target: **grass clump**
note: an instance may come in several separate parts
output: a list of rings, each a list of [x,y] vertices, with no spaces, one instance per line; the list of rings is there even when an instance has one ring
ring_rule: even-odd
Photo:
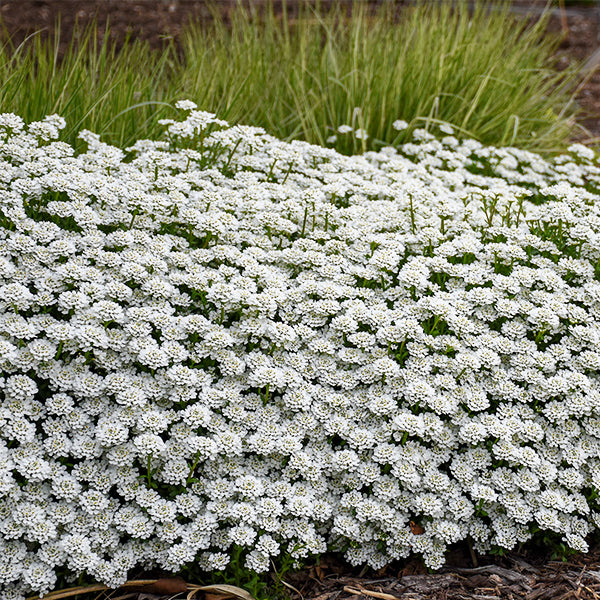
[[[498,11],[488,3],[477,3],[473,11],[463,2],[454,3],[421,3],[398,13],[397,7],[385,2],[374,14],[364,3],[353,3],[350,13],[339,4],[327,12],[301,4],[296,19],[288,20],[284,2],[281,18],[272,8],[259,12],[239,6],[228,24],[216,14],[210,27],[193,26],[183,37],[185,64],[183,79],[185,92],[205,108],[222,114],[231,122],[243,121],[264,127],[268,132],[286,139],[300,138],[324,146],[329,138],[336,149],[351,153],[410,138],[410,130],[400,136],[391,124],[398,117],[416,126],[433,121],[447,122],[470,137],[498,145],[510,144],[537,150],[551,150],[563,145],[570,131],[570,86],[574,81],[574,73],[557,73],[552,67],[559,39],[546,34],[549,12],[533,23],[510,14],[507,2]],[[341,124],[352,128],[354,135],[336,131]]]
[[[260,126],[281,139],[298,139],[329,146],[347,154],[410,140],[412,129],[436,122],[450,123],[459,134],[493,145],[515,145],[529,150],[550,151],[564,147],[572,127],[572,91],[577,78],[575,70],[558,73],[553,64],[559,39],[546,33],[549,13],[534,22],[511,15],[507,3],[497,10],[487,3],[477,3],[473,11],[462,1],[455,3],[422,3],[399,11],[389,2],[374,11],[361,2],[348,7],[338,3],[326,9],[300,2],[291,16],[284,1],[280,13],[270,4],[260,9],[239,5],[227,18],[216,8],[211,22],[191,25],[183,32],[178,54],[170,44],[162,51],[152,51],[146,43],[127,40],[119,52],[106,31],[99,42],[95,27],[87,28],[61,57],[59,38],[45,42],[38,34],[16,49],[6,44],[0,52],[0,112],[17,112],[27,120],[42,119],[46,114],[59,113],[67,118],[70,129],[62,134],[64,140],[76,145],[76,132],[85,127],[102,135],[106,142],[124,147],[141,137],[154,137],[159,133],[149,115],[171,116],[169,105],[179,97],[191,97],[202,109],[217,113],[230,122]],[[391,126],[398,118],[410,124],[404,133]]]
[[[0,112],[17,111],[27,121],[40,119],[49,114],[58,113],[65,116],[69,125],[60,138],[81,148],[76,136],[81,129],[90,129],[98,133],[109,143],[124,147],[134,142],[141,135],[159,135],[155,116],[165,114],[170,108],[164,105],[175,91],[169,77],[175,67],[171,45],[162,52],[152,52],[147,42],[126,39],[120,49],[110,38],[110,30],[99,31],[95,24],[84,29],[77,29],[66,50],[62,51],[60,35],[48,40],[37,33],[15,48],[8,42],[0,48]]]

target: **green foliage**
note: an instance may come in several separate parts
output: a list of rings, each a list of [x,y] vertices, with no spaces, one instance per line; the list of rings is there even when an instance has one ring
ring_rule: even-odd
[[[535,22],[510,15],[507,2],[495,11],[486,3],[476,3],[474,11],[462,0],[457,3],[419,3],[398,13],[393,2],[385,2],[375,12],[361,2],[310,5],[301,1],[291,16],[284,1],[279,14],[270,2],[262,8],[238,6],[227,21],[216,7],[211,22],[191,24],[183,33],[180,54],[171,43],[161,51],[153,51],[144,42],[127,40],[121,50],[117,50],[108,30],[98,33],[95,26],[76,31],[63,57],[59,39],[44,40],[38,33],[16,48],[7,42],[0,50],[0,112],[18,112],[27,122],[57,112],[66,118],[69,126],[61,138],[72,144],[83,127],[101,134],[105,141],[125,148],[136,139],[157,136],[160,128],[156,118],[172,116],[171,102],[183,97],[231,122],[258,126],[283,139],[301,139],[324,145],[336,134],[335,148],[347,154],[408,140],[413,129],[441,122],[451,124],[457,132],[494,145],[511,144],[538,151],[558,150],[566,143],[572,126],[572,93],[579,76],[574,69],[557,73],[553,63],[559,39],[546,33],[548,13]],[[396,131],[391,124],[401,118],[411,125],[404,131]],[[342,134],[336,129],[343,124],[355,130]],[[359,140],[354,133],[361,128],[369,137]]]
[[[567,545],[561,535],[553,532],[544,531],[534,528],[534,533],[533,538],[522,547],[523,550],[536,557],[554,561],[559,560],[566,562],[572,557],[580,553]],[[498,550],[497,555],[503,556]]]
[[[283,582],[285,576],[300,566],[289,554],[285,554],[272,563],[272,569],[267,573],[258,574],[244,566],[245,551],[236,545],[231,553],[231,560],[225,570],[207,573],[199,570],[195,563],[191,563],[183,568],[181,575],[189,582],[202,582],[203,585],[222,584],[232,585],[246,590],[257,600],[290,600],[290,594]]]
[[[7,42],[0,49],[0,112],[15,112],[28,122],[57,112],[67,120],[67,128],[60,138],[82,149],[84,144],[75,140],[80,129],[89,129],[101,135],[104,141],[123,147],[128,146],[141,136],[159,136],[163,129],[157,122],[157,116],[171,116],[174,112],[165,102],[173,90],[170,78],[174,68],[174,54],[171,46],[162,52],[152,52],[146,42],[126,40],[120,51],[110,39],[110,32],[108,28],[102,32],[94,24],[83,30],[77,29],[64,54],[60,50],[60,36],[47,41],[37,32],[16,48]]]
[[[559,38],[546,35],[548,12],[533,24],[510,15],[507,2],[498,10],[490,10],[489,4],[477,2],[473,13],[463,1],[456,3],[420,3],[397,16],[393,3],[385,2],[377,12],[370,15],[364,3],[354,3],[347,19],[347,7],[338,4],[329,10],[310,9],[303,3],[295,20],[287,18],[285,1],[281,18],[269,7],[259,14],[254,8],[237,7],[228,26],[215,11],[215,21],[208,26],[195,25],[183,35],[184,66],[182,77],[187,98],[233,122],[256,124],[277,136],[290,139],[299,138],[323,145],[341,124],[368,131],[369,139],[358,139],[351,133],[337,134],[336,148],[346,153],[356,153],[371,147],[408,140],[413,127],[436,122],[451,123],[457,130],[483,142],[499,145],[513,144],[530,149],[551,150],[563,144],[570,130],[570,93],[576,78],[574,72],[557,73],[552,68]],[[402,119],[413,125],[401,134],[391,126],[394,119]]]

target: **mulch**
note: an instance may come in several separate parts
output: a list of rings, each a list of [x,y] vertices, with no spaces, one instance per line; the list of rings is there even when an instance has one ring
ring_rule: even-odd
[[[544,559],[534,554],[509,553],[502,557],[479,557],[477,566],[473,566],[471,559],[459,551],[450,553],[448,566],[435,573],[428,573],[420,559],[412,559],[399,568],[390,566],[377,572],[356,572],[337,557],[328,555],[322,556],[318,563],[282,577],[285,594],[274,595],[273,600],[285,596],[291,600],[600,600],[600,547],[586,555],[578,555],[566,561]],[[173,600],[186,597],[196,600],[249,600],[249,595],[238,588],[228,588],[235,592],[228,595],[227,586],[208,586],[209,592],[203,592],[198,582],[187,582],[180,577],[166,577],[129,583],[119,590],[102,592],[95,600]],[[236,589],[244,595],[235,595]]]
[[[600,547],[586,555],[577,555],[566,562],[549,560],[531,553],[525,556],[513,553],[500,557],[480,557],[474,561],[470,554],[450,553],[447,566],[435,574],[429,574],[420,560],[414,559],[393,571],[392,566],[378,573],[358,573],[335,557],[325,556],[316,564],[283,578],[291,600],[564,600],[600,600]],[[128,35],[147,40],[153,48],[162,48],[170,39],[177,43],[182,30],[191,19],[202,21],[210,18],[210,12],[204,0],[0,0],[0,16],[5,32],[17,45],[36,30],[50,36],[60,28],[62,50],[69,44],[76,23],[85,25],[96,19],[101,32],[109,22],[110,37],[120,44]],[[558,64],[560,68],[589,59],[600,46],[600,7],[587,5],[569,7],[566,12],[567,31],[561,45]],[[575,139],[587,142],[600,142],[600,67],[579,90],[577,102],[583,111]],[[164,600],[187,595],[163,594],[155,587],[132,593],[132,588],[127,589],[126,597],[132,600]],[[556,10],[550,22],[550,31],[562,31],[563,25]],[[514,3],[524,14],[537,0]],[[234,5],[234,0],[223,0],[218,4],[224,12]],[[103,594],[104,598],[118,598],[117,593]]]
[[[600,600],[600,551],[586,555],[579,555],[567,562],[555,561],[530,562],[517,554],[510,554],[475,567],[464,562],[464,566],[448,565],[436,573],[431,574],[426,572],[421,562],[414,560],[397,573],[368,578],[350,577],[341,573],[329,574],[320,567],[306,578],[301,574],[297,575],[303,584],[298,590],[305,600],[493,600],[499,599],[518,600]],[[301,596],[297,594],[295,600],[302,600]]]

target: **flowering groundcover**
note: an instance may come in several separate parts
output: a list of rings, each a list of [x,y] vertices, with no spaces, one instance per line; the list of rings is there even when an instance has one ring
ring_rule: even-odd
[[[26,126],[16,115],[0,115],[0,361],[0,590],[5,600],[52,589],[58,572],[85,573],[110,586],[118,586],[135,565],[178,571],[192,560],[206,570],[224,570],[233,551],[244,553],[246,567],[261,573],[281,551],[297,559],[329,550],[343,551],[349,563],[379,567],[415,552],[433,569],[443,565],[446,545],[469,538],[477,549],[511,548],[541,531],[557,533],[574,549],[586,551],[586,537],[599,528],[600,431],[600,216],[597,204],[600,174],[593,152],[579,145],[551,161],[515,148],[493,148],[417,130],[414,143],[351,157],[302,142],[284,143],[255,128],[228,125],[184,100],[185,121],[165,121],[164,141],[140,141],[125,151],[106,145],[91,131],[81,132],[89,151],[78,155],[57,137],[65,122],[56,115]]]

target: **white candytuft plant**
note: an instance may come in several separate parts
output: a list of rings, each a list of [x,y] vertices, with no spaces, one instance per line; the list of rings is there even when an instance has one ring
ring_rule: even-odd
[[[102,143],[94,133],[81,132],[89,151],[79,155],[56,138],[65,121],[56,116],[26,126],[17,115],[0,115],[0,591],[5,600],[52,589],[58,572],[85,573],[110,586],[120,585],[134,566],[158,566],[175,572],[194,559],[206,570],[223,570],[233,549],[243,549],[247,568],[263,572],[281,551],[298,559],[330,549],[342,550],[350,562],[378,567],[411,553],[422,554],[431,569],[443,564],[446,545],[469,538],[479,550],[514,547],[540,530],[559,534],[572,549],[587,550],[586,536],[599,527],[600,435],[600,172],[592,152],[580,145],[552,161],[512,148],[489,148],[448,135],[439,141],[426,131],[417,131],[415,143],[350,158],[303,142],[284,143],[251,127],[231,126],[183,101],[184,122],[166,121],[165,141],[140,141],[125,152]]]

